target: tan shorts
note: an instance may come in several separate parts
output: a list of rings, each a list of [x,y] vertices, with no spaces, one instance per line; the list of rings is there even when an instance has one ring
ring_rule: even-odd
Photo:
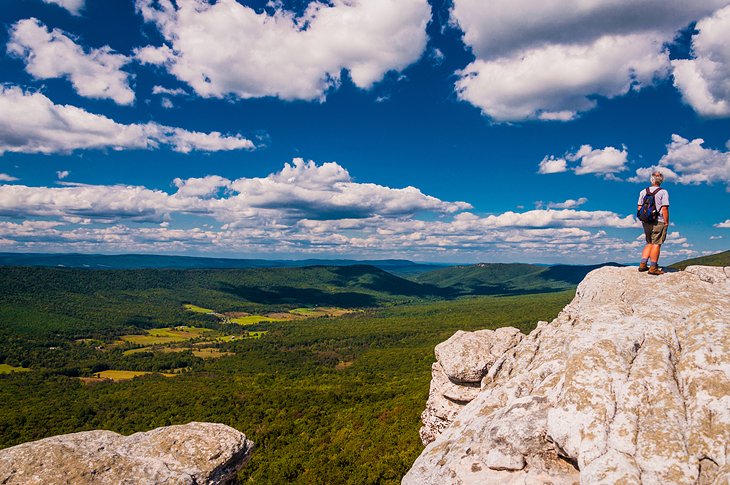
[[[656,224],[643,223],[643,227],[647,244],[662,245],[666,239],[667,233],[667,225],[658,221]]]

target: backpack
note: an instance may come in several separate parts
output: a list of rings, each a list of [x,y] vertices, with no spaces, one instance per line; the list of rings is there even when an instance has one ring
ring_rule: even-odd
[[[658,219],[659,213],[656,206],[655,195],[663,188],[657,188],[653,193],[650,191],[651,187],[647,188],[641,205],[637,212],[637,218],[641,221],[646,223],[655,224]]]

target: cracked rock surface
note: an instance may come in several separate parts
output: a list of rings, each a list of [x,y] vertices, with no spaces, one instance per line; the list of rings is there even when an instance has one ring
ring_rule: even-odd
[[[61,435],[19,445],[0,451],[0,483],[5,485],[18,484],[170,484],[224,484],[233,482],[237,472],[248,462],[254,444],[237,430],[223,424],[193,422],[185,425],[169,426],[127,436],[100,430]]]
[[[404,485],[447,484],[730,484],[730,268],[691,266],[682,271],[654,277],[631,268],[605,267],[591,272],[579,286],[574,300],[550,324],[542,322],[526,337],[513,336],[510,346],[503,346],[504,335],[482,334],[493,341],[481,346],[489,350],[474,357],[472,344],[466,345],[460,369],[481,369],[480,391],[462,394],[470,400],[459,401],[452,386],[465,384],[446,372],[440,358],[436,364],[421,436],[428,445],[403,480]]]

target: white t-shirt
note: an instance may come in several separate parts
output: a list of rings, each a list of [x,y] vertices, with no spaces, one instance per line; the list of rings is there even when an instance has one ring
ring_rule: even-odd
[[[659,213],[658,222],[665,223],[665,221],[661,209],[663,206],[669,207],[669,198],[668,191],[665,189],[652,186],[650,189],[651,193],[655,194],[655,203],[657,210]],[[646,194],[646,189],[642,189],[639,195],[638,202],[637,206],[641,206],[644,198]]]

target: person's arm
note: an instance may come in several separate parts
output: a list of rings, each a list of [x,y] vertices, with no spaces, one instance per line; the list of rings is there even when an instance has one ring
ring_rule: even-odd
[[[662,215],[666,225],[668,226],[669,224],[669,210],[668,206],[662,206],[661,209]]]

